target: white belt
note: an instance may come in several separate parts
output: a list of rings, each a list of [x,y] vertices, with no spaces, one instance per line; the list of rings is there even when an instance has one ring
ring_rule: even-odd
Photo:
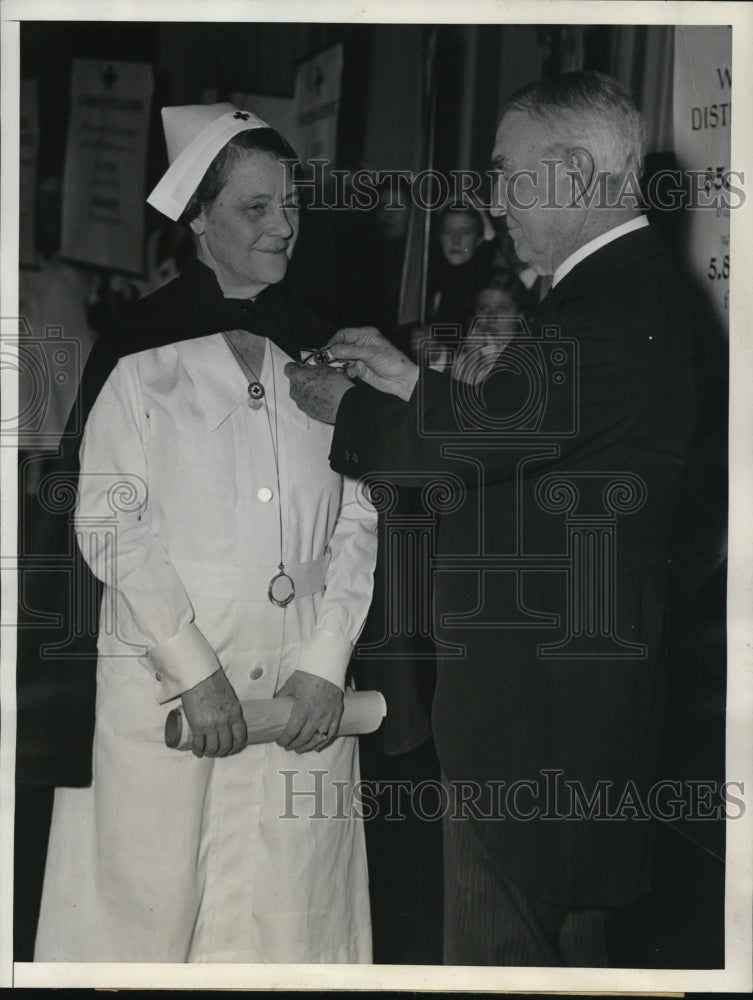
[[[270,582],[280,571],[278,565],[229,565],[174,559],[173,564],[189,594],[228,600],[253,601],[268,601],[268,590]],[[315,561],[303,563],[285,563],[284,570],[294,581],[296,598],[323,591],[328,560],[323,557]]]

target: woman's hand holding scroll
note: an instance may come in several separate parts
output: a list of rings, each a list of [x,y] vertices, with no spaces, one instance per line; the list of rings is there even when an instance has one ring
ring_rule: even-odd
[[[276,697],[293,697],[294,704],[287,726],[276,742],[280,746],[300,754],[313,750],[319,751],[330,745],[337,736],[343,711],[343,692],[338,686],[327,680],[302,670],[296,670],[277,693]]]

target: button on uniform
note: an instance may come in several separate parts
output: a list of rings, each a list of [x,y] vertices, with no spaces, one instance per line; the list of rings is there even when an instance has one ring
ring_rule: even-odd
[[[264,672],[263,667],[256,665],[250,672],[250,678],[253,680],[257,680],[262,677]]]
[[[260,487],[257,492],[257,497],[260,501],[265,503],[270,501],[273,496],[273,491],[268,487]]]

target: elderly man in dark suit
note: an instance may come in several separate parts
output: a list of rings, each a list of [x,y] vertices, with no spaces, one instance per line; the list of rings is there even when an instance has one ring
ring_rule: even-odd
[[[433,722],[450,805],[445,813],[445,961],[451,964],[608,965],[605,929],[608,913],[645,893],[649,886],[649,817],[661,807],[653,781],[664,706],[662,652],[670,532],[696,418],[697,396],[693,319],[685,290],[656,232],[638,209],[637,186],[645,147],[643,120],[629,96],[612,79],[596,73],[574,73],[525,86],[503,106],[494,149],[494,213],[505,216],[518,256],[542,274],[553,274],[553,287],[534,315],[530,333],[511,342],[484,383],[476,389],[430,370],[420,371],[372,329],[340,331],[330,347],[334,357],[349,360],[356,383],[331,370],[289,368],[292,396],[310,415],[336,424],[330,463],[350,475],[429,474],[446,485],[434,567],[436,636],[442,640]]]

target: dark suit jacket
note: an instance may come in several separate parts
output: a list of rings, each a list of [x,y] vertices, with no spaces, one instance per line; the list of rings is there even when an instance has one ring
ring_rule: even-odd
[[[530,337],[517,338],[501,356],[499,366],[477,393],[436,372],[426,371],[408,405],[361,385],[345,394],[338,415],[331,456],[333,468],[352,475],[414,470],[418,484],[429,474],[445,487],[432,494],[441,518],[435,560],[435,635],[440,644],[433,722],[440,763],[451,781],[464,783],[465,808],[494,863],[515,882],[542,899],[569,906],[624,905],[648,889],[650,785],[658,752],[663,709],[662,650],[670,531],[697,414],[696,337],[683,286],[655,230],[648,228],[627,234],[580,262],[543,301],[534,315]]]

